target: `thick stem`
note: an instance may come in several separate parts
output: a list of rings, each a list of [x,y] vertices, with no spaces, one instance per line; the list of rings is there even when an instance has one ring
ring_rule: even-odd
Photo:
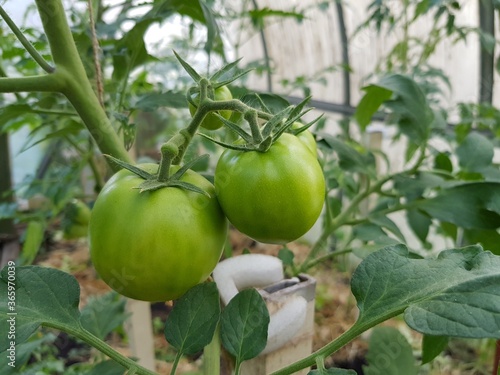
[[[244,116],[245,118],[248,122],[250,126],[251,131],[254,143],[257,144],[261,143],[263,139],[262,134],[259,127],[258,120],[258,116],[256,111],[252,110],[249,110],[245,112]]]
[[[162,155],[158,172],[158,181],[166,182],[170,176],[170,168],[173,163],[177,160],[180,152],[180,148],[187,146],[189,144],[190,138],[185,136],[183,131],[176,134],[166,143],[161,146],[161,155]],[[178,164],[180,164],[181,159]]]
[[[63,76],[57,73],[51,73],[53,74],[31,76],[27,77],[15,77],[17,78],[4,77],[0,78],[0,93],[34,92],[61,92],[65,84]]]
[[[22,32],[13,21],[10,17],[5,11],[1,5],[0,8],[0,17],[4,19],[4,20],[12,31],[16,36],[23,46],[27,51],[39,65],[40,67],[48,73],[51,73],[55,71],[55,68],[48,63],[38,52],[34,47],[27,39]]]
[[[104,110],[101,106],[86,75],[84,67],[80,58],[68,24],[61,0],[35,0],[56,66],[56,74],[60,74],[64,79],[64,87],[60,91],[66,96],[82,119],[93,137],[101,151],[123,161],[131,163],[132,161],[121,140],[116,133]],[[121,169],[113,163],[111,166],[116,170]]]
[[[204,348],[203,365],[203,374],[206,375],[220,374],[220,362],[221,348],[219,328],[218,326],[210,344]]]

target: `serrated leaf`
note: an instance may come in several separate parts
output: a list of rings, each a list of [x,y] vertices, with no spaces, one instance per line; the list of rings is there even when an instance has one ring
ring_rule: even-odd
[[[352,276],[351,289],[357,301],[360,314],[356,326],[384,320],[404,312],[404,319],[410,327],[424,334],[472,338],[500,338],[500,257],[484,250],[479,246],[469,246],[464,248],[447,250],[440,253],[437,259],[412,259],[405,245],[396,245],[387,247],[368,256],[358,267]]]
[[[8,332],[8,319],[13,317],[8,312],[15,312],[16,332],[16,343],[24,343],[41,324],[69,331],[80,328],[80,313],[78,308],[80,289],[76,279],[67,273],[54,269],[35,266],[16,267],[14,271],[16,292],[15,297],[15,308],[9,307],[7,296],[9,278],[7,265],[1,272],[0,285],[0,332]],[[0,353],[8,348],[7,338],[4,334],[0,339]]]
[[[110,292],[100,296],[94,296],[90,297],[86,305],[81,311],[81,323],[84,328],[102,340],[104,340],[108,334],[121,325],[126,320],[128,315],[125,311],[125,299],[120,297],[116,292]]]
[[[221,318],[221,340],[225,349],[236,358],[237,364],[249,359],[256,357],[266,346],[269,321],[269,313],[263,299],[255,289],[248,289],[240,292],[232,299],[223,311]]]
[[[201,350],[211,342],[220,317],[220,306],[218,290],[214,282],[200,284],[192,288],[178,300],[176,302],[166,321],[164,333],[167,341],[181,353],[186,354],[194,354]]]
[[[369,366],[363,366],[363,372],[367,375],[377,375],[381,374],[388,375],[398,375],[402,374],[409,375],[417,375],[418,371],[413,354],[411,346],[406,339],[396,328],[390,327],[375,327],[370,337],[368,352],[366,358]]]
[[[491,164],[494,156],[494,148],[492,142],[484,136],[476,132],[472,132],[467,135],[461,144],[457,147],[456,151],[459,161],[460,166],[467,171],[476,172],[480,172]]]
[[[424,335],[422,343],[422,364],[428,363],[435,359],[447,346],[449,339],[445,336],[438,336]]]

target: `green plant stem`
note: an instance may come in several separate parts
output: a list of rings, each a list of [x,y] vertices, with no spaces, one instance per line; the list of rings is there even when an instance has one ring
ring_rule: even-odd
[[[177,352],[177,353],[174,360],[170,374],[171,375],[175,375],[179,362],[182,356],[181,352]]]
[[[62,88],[55,90],[61,92],[66,96],[82,119],[101,151],[123,161],[131,163],[132,161],[120,138],[119,138],[92,88],[91,84],[88,79],[70,30],[61,0],[35,0],[57,69],[57,71],[49,76],[61,77],[63,82]],[[112,162],[111,166],[115,171],[121,169]]]
[[[344,249],[346,250],[336,251],[330,252],[324,255],[312,260],[307,264],[307,268],[303,269],[302,267],[300,273],[303,273],[319,264],[326,260],[339,256],[351,253],[353,249]]]
[[[38,52],[34,47],[27,39],[21,31],[10,17],[5,11],[1,5],[0,7],[0,17],[4,19],[4,20],[23,46],[27,51],[39,65],[40,67],[48,73],[51,73],[55,71],[55,68],[48,63]]]
[[[389,311],[384,315],[371,320],[364,321],[361,315],[356,322],[345,332],[337,338],[310,355],[287,366],[271,374],[272,375],[289,375],[316,364],[316,358],[319,357],[325,358],[333,354],[367,330],[385,321],[402,313],[407,306],[403,308],[392,311]]]
[[[219,332],[220,330],[218,325],[211,342],[204,348],[203,365],[203,374],[206,375],[220,374],[220,361],[221,349],[220,336]]]
[[[64,86],[64,77],[57,73],[51,73],[53,74],[40,75],[25,77],[4,77],[0,78],[0,93],[34,92],[61,92]]]
[[[127,369],[135,369],[135,373],[139,375],[157,375],[156,373],[149,370],[141,366],[132,360],[124,356],[115,350],[110,346],[89,332],[80,327],[79,331],[72,328],[62,327],[57,326],[52,328],[63,330],[79,338],[106,355],[107,356],[126,368]]]

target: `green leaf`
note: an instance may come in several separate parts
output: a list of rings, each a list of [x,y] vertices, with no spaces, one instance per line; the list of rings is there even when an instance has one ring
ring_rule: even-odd
[[[471,132],[466,137],[456,150],[456,153],[458,157],[460,166],[467,171],[476,172],[481,172],[484,168],[489,166],[492,162],[494,154],[494,147],[490,140],[489,140],[484,136],[475,132]]]
[[[358,320],[354,325],[364,325],[382,321],[404,312],[404,319],[410,327],[424,334],[471,338],[500,338],[500,258],[476,246],[447,250],[440,253],[437,259],[412,259],[405,245],[396,245],[387,247],[366,257],[353,274],[351,285],[352,292],[356,298],[360,312]]]
[[[355,148],[339,138],[331,135],[322,133],[320,136],[333,151],[337,153],[339,160],[339,165],[343,170],[362,173],[370,175],[375,175],[375,156],[370,152],[366,152],[362,153],[355,149]]]
[[[370,337],[368,352],[366,358],[369,366],[363,366],[363,372],[367,375],[377,375],[381,374],[388,375],[398,375],[402,374],[409,375],[417,375],[418,371],[413,354],[411,346],[406,339],[396,328],[390,327],[375,327]]]
[[[219,29],[214,15],[212,11],[205,1],[199,0],[200,5],[205,19],[205,23],[207,30],[207,40],[205,44],[204,48],[207,53],[210,53],[216,40],[217,36],[219,36]]]
[[[85,306],[81,311],[81,322],[83,327],[97,337],[102,340],[106,338],[108,334],[118,327],[121,326],[128,316],[125,312],[125,299],[115,292],[110,292],[100,296],[91,296]]]
[[[338,368],[329,368],[327,369],[318,369],[312,370],[306,375],[354,375],[358,374],[353,370],[350,370]]]
[[[114,360],[106,360],[100,362],[93,366],[91,370],[82,375],[123,375],[126,369]]]
[[[493,229],[500,227],[500,183],[496,182],[473,182],[441,190],[436,197],[418,202],[415,206],[419,209],[424,211],[430,216],[439,220],[455,224],[464,228]]]
[[[2,370],[2,375],[7,375],[19,373],[18,370],[20,368],[29,360],[34,351],[42,345],[51,344],[56,340],[56,336],[52,333],[48,333],[42,338],[22,343],[15,345],[15,366],[10,366],[11,360],[9,351],[0,353],[0,367]],[[7,332],[6,330],[1,332]]]
[[[392,97],[392,91],[382,87],[375,85],[370,85],[363,88],[365,94],[359,103],[356,109],[354,116],[360,127],[364,131],[371,121],[372,116],[373,116],[384,102],[388,100]]]
[[[449,339],[445,336],[440,336],[424,335],[422,343],[422,365],[430,362],[433,360],[447,347]]]
[[[285,247],[279,250],[278,257],[283,263],[286,266],[292,266],[294,262],[294,253],[289,249]]]
[[[425,95],[416,82],[409,77],[398,74],[393,74],[382,78],[376,86],[389,90],[393,93],[392,99],[385,102],[386,107],[394,113],[397,117],[397,123],[402,133],[408,136],[411,142],[418,144],[426,140],[429,134],[431,125],[434,117],[433,113],[427,102]]]
[[[498,229],[494,230],[474,229],[466,229],[463,234],[466,241],[471,244],[480,244],[485,248],[491,251],[496,255],[500,255],[500,234]]]
[[[269,321],[269,313],[263,299],[255,289],[248,289],[240,292],[232,299],[223,311],[221,318],[221,340],[225,349],[236,358],[236,363],[239,364],[243,361],[256,357],[266,346]]]
[[[432,220],[427,216],[417,210],[411,209],[407,209],[406,214],[407,220],[410,227],[421,242],[425,244],[429,231],[430,225],[432,224]]]
[[[369,216],[369,220],[370,222],[379,226],[385,228],[394,234],[400,242],[405,243],[406,243],[404,236],[396,224],[390,219],[386,216],[378,215],[375,211],[373,214]]]
[[[166,340],[182,354],[194,354],[201,350],[211,342],[220,317],[220,308],[219,295],[215,282],[209,282],[200,284],[192,288],[178,300],[176,302],[166,321],[164,333]]]
[[[280,96],[275,94],[261,93],[250,93],[244,95],[240,100],[244,103],[253,108],[266,111],[269,110],[271,114],[276,114],[288,108],[290,105],[289,101],[284,98]]]
[[[186,97],[183,93],[171,91],[168,91],[164,93],[150,93],[139,96],[139,100],[135,103],[135,108],[148,112],[155,111],[160,107],[179,108],[187,108],[187,102]]]
[[[28,265],[32,263],[36,256],[43,242],[44,238],[46,224],[45,221],[39,220],[31,220],[28,224],[25,234],[25,240],[23,244],[21,256],[20,261],[22,265]]]
[[[41,324],[68,331],[73,331],[80,327],[80,313],[78,309],[80,288],[75,278],[67,273],[55,269],[33,266],[17,267],[13,269],[7,266],[1,271],[0,287],[0,332],[8,332],[8,319],[12,319],[11,313],[15,312],[16,336],[16,343],[24,343]],[[7,293],[14,282],[15,286],[15,306],[8,304]],[[5,350],[9,346],[5,336],[1,336],[0,341],[0,352]]]
[[[192,66],[183,59],[174,51],[173,52],[174,54],[177,59],[180,63],[184,69],[191,77],[197,84],[201,79],[202,78],[196,71]]]
[[[449,157],[446,153],[441,153],[437,154],[434,160],[434,168],[440,170],[444,170],[448,172],[453,172],[453,166],[451,161]]]

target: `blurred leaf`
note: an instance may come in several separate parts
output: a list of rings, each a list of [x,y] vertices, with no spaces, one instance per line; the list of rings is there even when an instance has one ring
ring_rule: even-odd
[[[384,102],[390,99],[392,95],[392,91],[382,87],[375,85],[370,85],[363,88],[365,94],[359,103],[356,109],[354,116],[360,127],[363,132],[371,121],[372,116],[373,116]]]
[[[474,229],[465,229],[464,232],[464,238],[468,244],[480,244],[486,249],[492,252],[497,255],[500,255],[500,235],[498,229],[494,230]]]
[[[9,363],[13,360],[10,358],[10,353],[5,351],[0,354],[0,367],[2,370],[2,375],[18,374],[21,367],[26,364],[36,349],[43,345],[52,344],[56,340],[56,336],[52,333],[48,333],[43,337],[39,339],[33,340],[15,345],[15,366],[10,366]],[[5,331],[5,335],[7,336],[7,331]]]
[[[441,190],[437,196],[433,198],[420,201],[414,205],[432,217],[442,221],[449,222],[468,229],[476,228],[479,229],[495,229],[500,227],[500,182],[476,182],[472,183],[468,183]]]
[[[456,150],[456,153],[458,157],[460,166],[468,171],[479,172],[484,168],[492,164],[494,153],[494,148],[492,143],[484,136],[475,132],[473,132],[468,134]]]
[[[215,283],[213,282],[199,284],[192,288],[178,300],[176,302],[166,321],[164,332],[166,340],[181,353],[191,355],[196,353],[201,350],[211,342],[220,317],[220,309],[219,294]]]
[[[367,174],[371,176],[375,176],[375,157],[371,152],[367,151],[362,153],[355,149],[355,148],[344,141],[336,137],[329,134],[322,133],[320,136],[333,151],[337,153],[339,160],[339,165],[343,170]]]
[[[23,244],[22,251],[20,258],[21,265],[30,265],[34,260],[43,242],[44,238],[46,223],[43,221],[37,219],[29,221],[25,234],[25,240]]]
[[[83,327],[103,341],[109,333],[123,324],[127,318],[129,314],[125,312],[125,306],[126,300],[115,292],[110,292],[100,296],[91,296],[81,312],[81,322]]]
[[[358,374],[353,370],[350,370],[338,368],[329,368],[327,369],[318,369],[312,370],[306,375],[354,375]]]
[[[422,343],[422,365],[430,362],[433,360],[447,347],[449,339],[445,336],[440,336],[424,335]]]
[[[444,170],[448,172],[453,172],[453,166],[451,161],[449,157],[446,153],[441,153],[437,154],[434,160],[434,168],[437,169]]]
[[[284,247],[279,250],[278,257],[283,263],[283,265],[288,266],[292,266],[294,262],[294,253],[289,249],[285,247]]]
[[[390,327],[375,327],[372,332],[369,341],[369,346],[366,358],[369,366],[363,366],[363,372],[367,375],[376,375],[380,374],[389,375],[398,375],[402,374],[409,375],[417,375],[418,369],[413,353],[412,348],[406,339],[396,328]]]
[[[407,220],[410,227],[422,243],[425,244],[429,231],[432,221],[430,218],[419,211],[414,209],[407,209],[406,214]]]
[[[397,74],[392,74],[381,79],[377,86],[384,88],[393,92],[395,97],[385,103],[386,107],[399,117],[397,122],[401,132],[407,136],[411,142],[419,144],[427,139],[430,133],[430,127],[433,122],[433,113],[428,104],[424,94],[416,82],[409,77]]]
[[[235,357],[237,365],[246,360],[256,357],[265,347],[267,343],[268,328],[269,322],[269,313],[262,297],[255,289],[247,289],[238,293],[229,303],[223,311],[221,318],[221,341],[224,347],[229,353]]]
[[[249,93],[241,97],[241,101],[251,107],[257,109],[262,110],[266,110],[262,105],[263,102],[266,108],[270,110],[272,114],[276,114],[289,107],[290,103],[284,98],[280,96],[275,94],[261,93]]]
[[[168,91],[164,93],[151,93],[140,95],[135,105],[135,108],[148,112],[156,111],[159,107],[182,108],[187,108],[187,102],[186,97],[184,93],[171,91]]]
[[[296,21],[300,22],[305,19],[305,15],[302,13],[291,11],[286,11],[265,7],[260,9],[252,9],[247,11],[247,12],[251,19],[254,26],[260,28],[264,27],[264,19],[267,17],[290,18],[294,18]]]
[[[91,370],[82,375],[123,375],[126,369],[114,360],[106,360],[100,362],[93,366]]]

